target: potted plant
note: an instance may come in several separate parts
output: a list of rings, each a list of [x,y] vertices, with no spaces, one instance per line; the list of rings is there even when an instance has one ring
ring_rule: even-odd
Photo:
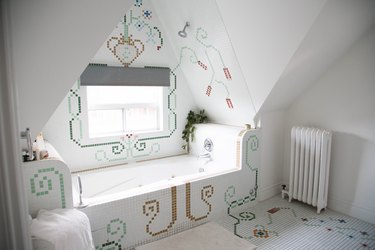
[[[194,133],[196,128],[194,125],[196,124],[203,123],[207,122],[208,118],[204,110],[200,110],[199,113],[195,113],[195,112],[190,110],[187,117],[187,122],[183,131],[182,132],[182,139],[184,139],[186,143],[186,144],[181,147],[186,150],[187,150],[188,154],[190,150],[189,146],[189,142],[194,140]]]

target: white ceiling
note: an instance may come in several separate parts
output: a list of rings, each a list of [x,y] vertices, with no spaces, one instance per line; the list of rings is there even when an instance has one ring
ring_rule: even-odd
[[[374,25],[375,21],[375,1],[371,0],[328,0],[315,22],[295,53],[263,104],[260,111],[257,116],[270,111],[286,108],[305,90],[311,85],[315,83],[324,72],[336,61],[347,52],[350,47]]]
[[[238,60],[254,102],[255,107],[258,112],[269,93],[285,69],[288,63],[304,38],[327,0],[285,0],[281,1],[277,0],[239,0],[235,1],[217,0],[218,6]]]

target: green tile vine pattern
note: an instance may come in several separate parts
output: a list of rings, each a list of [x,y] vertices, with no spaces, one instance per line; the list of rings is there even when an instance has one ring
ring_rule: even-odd
[[[103,243],[99,246],[96,246],[95,250],[113,250],[117,249],[121,250],[122,249],[121,245],[121,241],[122,241],[126,234],[126,223],[121,220],[118,218],[114,219],[112,219],[107,225],[106,230],[107,228],[107,241]]]
[[[64,186],[64,175],[52,167],[48,168],[38,169],[38,172],[33,175],[34,176],[30,178],[30,186],[31,194],[35,195],[38,197],[40,196],[51,195],[51,191],[53,191],[53,183],[55,186],[57,185],[60,189],[61,207],[64,208],[66,207],[65,193]],[[54,183],[51,179],[54,175],[58,177],[59,182],[58,184]]]
[[[251,165],[250,158],[250,153],[258,150],[259,146],[259,140],[256,135],[251,135],[246,139],[245,144],[245,163],[247,167],[251,172],[255,172],[255,184],[254,188],[250,189],[249,194],[244,197],[233,200],[236,194],[236,188],[232,185],[228,187],[224,195],[224,202],[228,205],[227,212],[228,215],[236,220],[234,224],[234,234],[242,238],[247,238],[238,233],[237,227],[244,221],[249,221],[255,219],[255,214],[246,211],[238,214],[233,213],[232,209],[239,207],[252,201],[256,200],[258,193],[258,168]],[[262,232],[258,233],[261,234]]]
[[[198,28],[196,34],[196,39],[201,45],[205,47],[205,53],[207,60],[209,64],[209,68],[212,73],[211,78],[206,90],[206,95],[210,96],[213,89],[213,85],[217,85],[223,87],[226,93],[226,101],[228,108],[232,109],[233,105],[228,87],[226,83],[218,78],[216,70],[217,70],[212,62],[212,60],[208,51],[212,50],[218,55],[222,64],[224,75],[227,81],[233,80],[228,68],[225,64],[221,54],[219,50],[215,46],[208,44],[206,44],[204,40],[207,38],[207,32],[202,28]],[[194,49],[187,46],[183,46],[180,50],[179,57],[179,61],[173,72],[181,66],[183,58],[188,56],[190,63],[198,65],[202,70],[207,71],[208,67],[203,61],[199,59]]]
[[[235,216],[246,215],[241,217],[249,217],[249,221],[241,220],[239,224],[229,215],[222,220],[220,224],[230,230],[236,227],[236,234],[243,238],[249,240],[260,249],[375,249],[375,225],[328,209],[318,215],[315,208],[302,203],[296,202],[289,203],[287,199],[277,196],[253,206],[244,206],[237,210],[232,211]],[[254,214],[255,218],[251,215]]]
[[[108,161],[106,162],[119,161],[143,157],[160,152],[160,145],[157,141],[148,145],[148,141],[158,139],[169,138],[177,128],[176,119],[175,107],[171,105],[167,105],[170,112],[169,117],[170,117],[169,122],[173,126],[169,126],[169,130],[166,135],[157,137],[151,137],[141,138],[140,136],[133,134],[126,134],[122,136],[119,136],[118,140],[99,143],[83,143],[83,126],[81,118],[82,114],[80,93],[81,89],[78,81],[69,92],[68,101],[68,109],[70,116],[69,124],[70,140],[73,142],[79,147],[83,149],[88,148],[98,148],[95,154],[95,159],[98,161]],[[169,96],[174,93],[177,84],[171,84]]]
[[[170,138],[177,129],[177,123],[176,102],[177,76],[175,72],[180,65],[178,64],[175,68],[170,71],[170,85],[167,98],[168,120],[167,126],[168,130],[165,134],[154,136],[144,137],[132,134],[126,134],[120,137],[116,140],[98,143],[84,143],[83,132],[81,96],[80,95],[81,90],[79,81],[70,89],[68,97],[68,111],[70,116],[69,127],[70,140],[82,149],[89,148],[96,148],[95,159],[99,162],[107,162],[122,161],[130,159],[140,158],[160,152],[160,143],[151,141]],[[164,43],[162,34],[159,28],[148,23],[152,18],[152,12],[144,9],[141,14],[136,15],[135,12],[139,12],[142,5],[142,1],[135,1],[134,5],[136,8],[129,11],[121,23],[123,26],[123,36],[111,39],[121,45],[135,45],[136,40],[141,41],[137,44],[154,44],[157,50],[161,49]],[[128,57],[123,59],[124,54],[118,55],[118,49],[115,45],[111,51],[124,66],[129,66],[134,60]],[[139,39],[134,39],[136,32],[144,34],[148,37],[144,42]],[[144,47],[142,51],[138,49],[138,56],[142,54]],[[153,66],[145,66],[154,68]]]
[[[227,82],[233,80],[229,70],[229,69],[225,64],[222,56],[220,51],[213,45],[209,44],[205,41],[208,37],[208,33],[201,27],[196,30],[196,39],[205,49],[204,53],[205,53],[208,62],[212,73],[211,78],[206,90],[206,96],[210,96],[213,89],[213,85],[221,85],[224,89],[226,93],[226,98],[225,100],[227,104],[228,108],[233,109],[233,104],[227,84],[223,81],[222,81],[218,75],[217,70],[214,66],[213,61],[210,55],[211,51],[217,55],[222,65],[222,69]],[[197,59],[197,64],[207,71],[207,66]]]

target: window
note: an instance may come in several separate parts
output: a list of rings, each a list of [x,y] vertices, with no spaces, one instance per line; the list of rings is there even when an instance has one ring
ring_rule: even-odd
[[[146,132],[161,131],[163,128],[163,87],[139,86],[87,86],[88,125],[90,138],[99,137],[115,136],[127,133],[140,132]]]

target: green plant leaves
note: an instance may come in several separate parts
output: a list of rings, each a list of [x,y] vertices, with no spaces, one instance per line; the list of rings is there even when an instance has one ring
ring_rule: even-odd
[[[199,113],[194,113],[194,112],[190,110],[187,117],[187,122],[183,131],[182,132],[182,140],[183,138],[186,142],[186,145],[183,145],[182,148],[185,149],[187,148],[189,150],[188,144],[189,146],[189,141],[193,141],[194,139],[194,134],[196,127],[195,128],[194,124],[204,123],[207,122],[208,118],[204,110],[200,110]]]

